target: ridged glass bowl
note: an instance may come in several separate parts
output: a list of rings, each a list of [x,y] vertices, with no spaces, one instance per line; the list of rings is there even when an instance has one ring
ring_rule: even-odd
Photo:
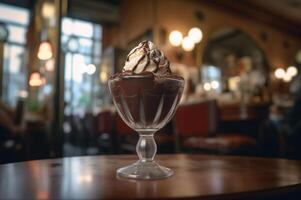
[[[113,98],[114,103],[118,113],[125,123],[139,134],[139,140],[137,144],[136,149],[139,159],[138,161],[131,165],[117,169],[117,176],[125,178],[142,179],[157,179],[166,178],[172,176],[173,172],[171,169],[161,166],[153,160],[154,159],[157,149],[156,143],[154,139],[154,133],[156,132],[167,124],[174,114],[181,98],[184,85],[184,79],[174,75],[163,77],[158,77],[151,74],[117,76],[111,77],[108,82],[110,92]]]

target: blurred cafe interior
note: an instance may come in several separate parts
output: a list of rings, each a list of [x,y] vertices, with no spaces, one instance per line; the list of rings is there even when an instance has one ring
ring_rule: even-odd
[[[150,0],[146,1],[128,0],[0,0],[0,163],[5,163],[48,158],[91,155],[124,154],[135,153],[138,134],[126,125],[118,115],[112,101],[107,82],[111,75],[122,70],[128,52],[142,40],[152,40],[165,54],[170,61],[172,71],[185,79],[184,92],[177,111],[171,121],[155,135],[159,154],[196,153],[227,155],[241,155],[301,159],[301,0],[243,0],[212,0],[208,1],[186,0]]]

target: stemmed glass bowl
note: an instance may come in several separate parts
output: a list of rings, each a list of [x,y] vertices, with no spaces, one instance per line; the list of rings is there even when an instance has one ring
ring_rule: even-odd
[[[156,143],[154,139],[154,133],[166,125],[166,124],[172,117],[176,110],[182,94],[184,83],[184,79],[180,77],[173,75],[162,77],[155,76],[151,73],[147,73],[142,75],[114,76],[109,79],[108,83],[110,92],[113,98],[114,103],[118,113],[125,123],[139,134],[139,140],[136,147],[136,150],[139,160],[133,164],[125,167],[119,168],[117,171],[117,176],[124,178],[143,179],[159,179],[169,177],[173,175],[173,171],[170,169],[159,165],[154,159],[157,149]]]

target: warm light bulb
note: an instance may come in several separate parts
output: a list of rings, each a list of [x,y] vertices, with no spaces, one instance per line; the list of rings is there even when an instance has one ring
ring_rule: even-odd
[[[31,74],[29,80],[29,85],[33,87],[37,87],[42,85],[45,84],[46,80],[45,82],[45,78],[42,77],[40,73],[36,72],[35,72]]]
[[[50,43],[51,42],[46,41],[42,41],[44,42],[41,42],[38,49],[38,53],[37,55],[40,60],[46,60],[50,59],[53,55],[52,51],[52,47]]]
[[[284,78],[284,77],[286,74],[285,70],[281,68],[279,68],[275,70],[274,74],[276,78],[280,79]]]
[[[46,70],[51,72],[52,71],[53,71],[55,67],[54,64],[55,66],[54,59],[49,59],[51,60],[47,60],[45,64],[45,68]]]
[[[182,44],[182,48],[186,51],[191,51],[193,50],[195,45],[191,38],[189,37],[184,37]]]
[[[297,75],[298,71],[296,67],[295,66],[291,66],[287,68],[287,72],[286,73],[290,76],[292,77]]]
[[[219,87],[219,82],[217,81],[212,81],[211,84],[211,88],[214,89],[218,89]]]
[[[100,81],[103,83],[107,82],[108,78],[108,74],[104,71],[102,71],[99,76],[100,77]]]
[[[209,83],[205,83],[204,86],[203,86],[205,91],[210,91],[211,89],[211,84]]]
[[[86,67],[86,73],[90,75],[94,74],[96,70],[96,68],[94,64],[88,64]]]
[[[169,35],[169,40],[172,46],[180,46],[182,42],[183,38],[183,36],[181,32],[176,30],[172,31]]]
[[[199,28],[195,27],[194,27],[190,29],[188,33],[188,36],[192,39],[194,43],[198,43],[202,40],[203,36],[202,32]]]
[[[42,7],[42,16],[45,18],[49,19],[54,17],[55,15],[55,8],[54,4],[49,2],[45,2]]]
[[[283,78],[283,81],[286,82],[290,82],[292,80],[292,76],[290,76],[290,75],[286,73]]]

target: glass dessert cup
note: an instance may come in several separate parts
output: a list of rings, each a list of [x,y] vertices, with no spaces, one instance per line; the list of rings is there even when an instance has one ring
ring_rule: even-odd
[[[118,75],[110,78],[108,83],[110,91],[113,97],[113,101],[117,110],[117,111],[125,123],[139,134],[139,140],[136,147],[136,150],[139,160],[133,164],[125,167],[119,168],[117,171],[117,176],[122,178],[143,179],[160,179],[169,177],[173,175],[173,171],[170,169],[159,165],[154,159],[157,149],[156,143],[154,139],[154,133],[166,125],[166,124],[172,117],[176,110],[182,94],[184,83],[183,78],[177,76],[171,75],[163,77],[159,77],[155,76],[151,73],[147,73],[142,75]]]

